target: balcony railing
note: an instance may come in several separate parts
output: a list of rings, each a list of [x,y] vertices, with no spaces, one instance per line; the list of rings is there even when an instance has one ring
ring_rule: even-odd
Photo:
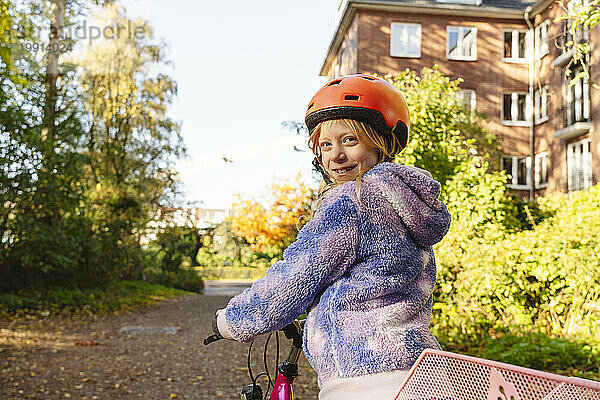
[[[593,182],[592,175],[591,173],[587,174],[582,174],[570,176],[568,180],[568,190],[571,191],[583,190],[588,188],[592,186]]]
[[[591,120],[585,111],[585,104],[583,99],[580,100],[574,101],[566,104],[559,108],[558,112],[559,111],[562,116],[563,124],[563,128],[568,127],[578,122],[586,122]]]

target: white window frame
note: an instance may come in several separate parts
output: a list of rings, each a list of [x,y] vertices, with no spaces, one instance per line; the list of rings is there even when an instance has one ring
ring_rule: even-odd
[[[547,111],[547,86],[543,86],[540,91],[539,87],[534,93],[534,102],[535,124],[540,124],[547,121],[549,118]]]
[[[451,3],[460,4],[473,5],[480,6],[482,2],[482,0],[436,0],[437,2],[442,3]]]
[[[571,78],[578,73],[580,66],[575,66],[569,76],[565,76],[563,85],[565,90],[564,99],[566,99],[566,105],[568,107],[570,103],[575,105],[574,113],[569,120],[569,125],[572,125],[578,121],[590,119],[591,103],[589,82],[586,78],[582,78],[575,82],[574,86],[570,86]]]
[[[531,49],[530,48],[530,36],[529,31],[525,30],[513,29],[503,30],[502,38],[503,47],[505,43],[504,38],[506,32],[511,32],[511,57],[505,57],[504,55],[504,46],[502,51],[502,59],[504,62],[515,63],[527,63]],[[525,33],[525,53],[524,57],[518,57],[519,33]],[[517,56],[514,55],[517,54]]]
[[[398,22],[392,22],[390,29],[390,56],[396,57],[413,58],[420,58],[421,56],[422,29],[421,24]],[[408,28],[410,27],[416,27],[417,31],[416,35],[418,39],[418,53],[408,53],[410,38]],[[398,40],[405,43],[402,43],[405,50],[404,52],[399,52],[395,50],[397,46],[396,45]],[[397,37],[400,34],[395,34],[399,28],[403,28],[402,38]]]
[[[535,59],[542,59],[545,55],[549,54],[548,37],[548,31],[549,21],[545,20],[537,26],[535,28]]]
[[[501,124],[508,126],[529,126],[531,118],[532,112],[532,105],[531,96],[526,92],[510,92],[511,96],[511,120],[504,120],[504,95],[510,93],[502,93]],[[526,95],[525,120],[518,120],[518,99],[519,95]]]
[[[531,182],[531,157],[527,156],[513,156],[505,155],[502,159],[509,158],[513,161],[511,167],[513,174],[508,176],[508,180],[507,187],[512,189],[523,190],[529,189]],[[526,166],[526,184],[518,184],[518,172],[519,160],[525,160]]]
[[[548,152],[546,151],[535,155],[535,166],[534,164],[535,172],[535,188],[538,189],[546,188],[548,180]],[[540,182],[543,174],[545,177],[545,182]]]
[[[469,108],[473,112],[476,108],[476,93],[474,89],[459,89],[459,92],[457,92],[457,101],[462,105]]]
[[[446,26],[446,58],[452,60],[473,61],[477,61],[477,28],[469,26]],[[460,34],[466,29],[472,30],[474,36],[473,41],[471,45],[471,56],[457,55],[459,56],[450,55],[449,40],[450,35],[450,31],[454,30],[456,29],[458,31],[457,48],[463,49],[463,43],[462,38],[465,36]]]
[[[591,147],[591,138],[590,137],[571,143],[567,144],[567,162],[568,184],[568,191],[572,191],[586,189],[592,186],[593,178]],[[578,146],[583,146],[583,150],[582,154],[578,154],[576,150]],[[581,174],[583,177],[584,183],[580,184]],[[587,176],[588,181],[585,180]]]

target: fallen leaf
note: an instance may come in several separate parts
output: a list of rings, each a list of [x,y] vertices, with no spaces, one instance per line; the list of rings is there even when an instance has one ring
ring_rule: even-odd
[[[76,341],[75,344],[77,346],[87,346],[85,347],[98,346],[102,344],[100,342],[90,341]]]

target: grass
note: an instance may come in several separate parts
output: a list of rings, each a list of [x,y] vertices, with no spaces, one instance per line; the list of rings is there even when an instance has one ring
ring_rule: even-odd
[[[0,315],[7,316],[37,315],[46,316],[53,314],[73,314],[92,315],[105,313],[130,311],[146,305],[177,296],[192,293],[184,290],[176,289],[140,281],[119,281],[108,287],[100,289],[71,290],[67,289],[52,289],[41,291],[23,291],[15,293],[8,293],[0,294]]]
[[[469,341],[462,341],[455,338],[442,337],[438,338],[444,350],[507,363],[568,376],[575,376],[600,381],[600,340],[591,338],[586,339],[580,338],[569,339],[565,338],[552,338],[539,333],[530,333],[522,334],[506,333],[497,337],[490,337]]]

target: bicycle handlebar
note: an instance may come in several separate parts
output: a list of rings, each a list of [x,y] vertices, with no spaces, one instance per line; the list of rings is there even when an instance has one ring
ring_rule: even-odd
[[[208,345],[214,342],[219,340],[224,339],[222,336],[215,334],[212,335],[204,339],[204,342],[203,340],[204,345]]]
[[[295,320],[290,324],[279,330],[285,334],[286,338],[293,341],[293,346],[297,348],[302,348],[302,327],[305,320]],[[213,323],[213,329],[215,332],[214,334],[207,337],[203,340],[204,345],[208,345],[219,340],[224,339],[224,337],[219,333],[215,323]]]

